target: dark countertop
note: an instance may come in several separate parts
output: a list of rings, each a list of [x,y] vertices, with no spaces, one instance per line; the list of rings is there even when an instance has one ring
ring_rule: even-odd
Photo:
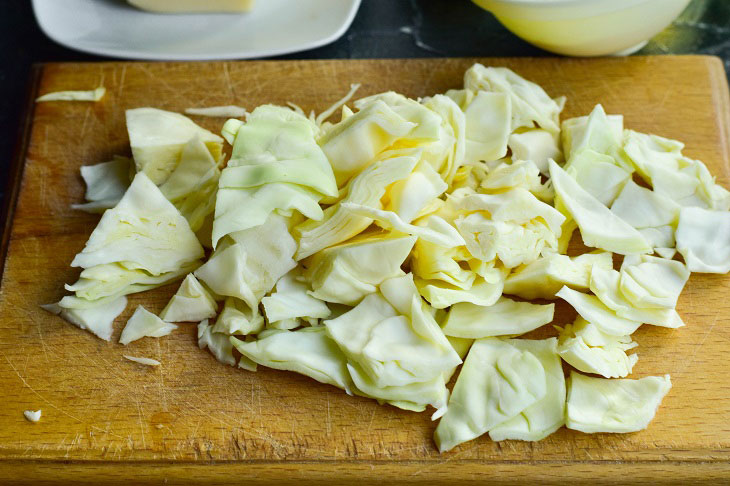
[[[363,0],[355,20],[344,36],[334,43],[320,48],[278,57],[278,59],[366,58],[501,56],[544,56],[549,54],[522,41],[503,28],[492,15],[465,0]],[[0,129],[0,199],[5,188],[10,159],[19,133],[21,111],[31,65],[38,62],[65,61],[96,61],[110,59],[76,52],[57,45],[44,36],[35,22],[29,0],[5,0],[0,18]],[[685,12],[666,30],[653,39],[637,54],[662,54],[695,53],[716,55],[724,59],[726,68],[730,73],[730,0],[693,0]]]

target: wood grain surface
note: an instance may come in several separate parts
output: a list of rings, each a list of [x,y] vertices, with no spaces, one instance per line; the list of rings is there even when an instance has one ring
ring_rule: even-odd
[[[632,377],[670,373],[674,385],[648,430],[638,433],[589,435],[563,429],[537,444],[514,441],[494,443],[485,436],[440,456],[431,441],[434,428],[428,413],[417,414],[378,404],[295,374],[264,369],[251,373],[219,364],[212,356],[196,347],[195,326],[183,325],[168,338],[139,340],[126,347],[101,340],[41,310],[38,305],[56,301],[63,295],[63,283],[75,281],[79,270],[68,267],[99,218],[69,208],[84,195],[78,167],[129,153],[124,117],[125,109],[147,105],[180,112],[187,107],[238,104],[251,109],[260,104],[293,102],[308,110],[321,110],[342,96],[353,82],[363,83],[359,96],[392,89],[411,96],[425,96],[462,86],[462,74],[476,59],[425,60],[311,61],[208,63],[155,63],[50,64],[42,67],[38,93],[105,86],[108,95],[99,103],[45,103],[36,105],[17,183],[19,191],[12,224],[6,224],[8,245],[0,291],[0,481],[33,484],[75,481],[82,483],[120,483],[133,476],[137,483],[219,483],[244,482],[313,484],[358,479],[373,482],[436,483],[447,480],[504,483],[587,481],[610,482],[730,482],[730,389],[728,355],[730,348],[730,277],[693,274],[677,307],[688,326],[675,331],[645,325],[635,334],[640,358]],[[712,57],[635,57],[619,59],[480,59],[484,64],[509,67],[542,85],[552,96],[567,95],[565,117],[586,114],[600,101],[609,113],[624,113],[627,127],[685,141],[687,156],[702,159],[725,187],[730,184],[730,103],[722,62]],[[172,285],[131,297],[127,311],[116,321],[115,339],[137,303],[159,312],[178,285]],[[149,368],[123,360],[122,353],[161,360],[161,367]],[[575,316],[567,305],[559,304],[555,323],[564,324]],[[193,117],[199,124],[217,132],[224,120]],[[41,422],[26,422],[23,410],[43,409]],[[533,336],[551,334],[547,327]]]

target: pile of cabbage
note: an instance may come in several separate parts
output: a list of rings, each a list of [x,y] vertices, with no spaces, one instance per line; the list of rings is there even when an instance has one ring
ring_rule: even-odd
[[[305,115],[299,107],[266,105],[223,125],[221,138],[182,115],[150,108],[128,110],[127,120],[132,156],[81,169],[88,188],[82,209],[104,213],[73,266],[83,269],[77,282],[65,287],[72,294],[45,308],[105,340],[111,338],[113,320],[126,308],[126,296],[182,279],[182,285],[158,317],[139,306],[122,331],[121,344],[171,333],[179,322],[197,322],[199,346],[210,350],[219,361],[254,372],[258,365],[297,372],[355,394],[418,413],[432,406],[436,443],[442,452],[486,433],[494,440],[541,440],[562,426],[585,432],[631,432],[646,428],[671,385],[669,376],[626,379],[638,359],[632,335],[642,324],[674,328],[684,325],[674,307],[691,272],[730,272],[730,193],[717,185],[704,164],[682,155],[682,143],[625,129],[621,115],[607,115],[599,104],[588,116],[559,121],[565,98],[551,98],[542,88],[507,69],[476,64],[465,73],[463,88],[415,101],[392,91],[363,98],[346,107],[347,97],[319,117]],[[579,314],[574,322],[556,328],[557,337],[535,341],[517,337],[553,322],[555,298],[567,301]],[[588,251],[568,256],[568,242],[579,235]],[[341,121],[333,124],[324,120],[341,107]],[[451,392],[446,386],[461,365]],[[566,380],[562,360],[573,368]],[[225,157],[224,142],[232,146],[230,158]],[[623,256],[620,266],[614,269],[614,255]]]

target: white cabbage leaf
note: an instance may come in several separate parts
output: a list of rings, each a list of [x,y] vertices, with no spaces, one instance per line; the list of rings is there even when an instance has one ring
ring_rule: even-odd
[[[625,258],[620,271],[620,288],[622,295],[636,307],[643,308],[662,308],[675,309],[680,294],[690,276],[690,272],[685,265],[680,262],[651,256],[642,255]]]
[[[357,110],[365,110],[367,106],[378,101],[383,102],[404,119],[409,122],[414,124],[413,128],[405,135],[395,142],[395,146],[401,145],[411,147],[429,144],[438,140],[440,135],[441,117],[417,101],[408,98],[401,94],[390,91],[359,99],[353,103]]]
[[[581,317],[597,326],[604,333],[614,336],[632,335],[641,324],[641,322],[618,316],[613,310],[605,305],[598,297],[580,292],[565,286],[555,295],[561,298],[570,304],[578,313]],[[602,268],[593,267],[592,274],[602,271]]]
[[[208,149],[214,160],[219,161],[222,156],[223,139],[209,131],[197,125],[182,114],[146,107],[127,110],[126,115],[127,128],[134,161],[138,172],[144,172],[154,184],[162,184],[179,164],[183,148],[193,137],[198,136]]]
[[[580,371],[601,375],[607,378],[618,378],[628,376],[638,360],[638,354],[627,355],[626,351],[634,348],[638,345],[633,342],[630,335],[620,336],[612,336],[601,331],[598,327],[582,318],[578,317],[573,324],[568,324],[560,332],[558,351],[563,360]]]
[[[236,365],[236,361],[233,355],[233,345],[228,335],[223,333],[215,333],[207,318],[198,324],[197,335],[199,348],[203,349],[207,348],[215,357],[220,362],[232,366]]]
[[[58,303],[42,305],[43,309],[53,314],[58,315],[68,322],[88,331],[106,341],[110,341],[113,330],[113,322],[124,310],[127,304],[127,299],[123,296],[95,301],[87,301],[71,296],[67,296]]]
[[[476,278],[471,286],[467,289],[463,289],[440,280],[429,280],[415,279],[415,283],[421,296],[428,301],[433,308],[438,309],[443,309],[460,302],[468,302],[476,305],[485,306],[490,306],[494,304],[502,294],[504,286],[504,274],[497,271],[495,279],[488,280],[480,276]]]
[[[574,257],[558,254],[549,254],[536,260],[529,264],[517,268],[506,277],[503,293],[513,295],[528,299],[542,298],[549,299],[556,299],[556,294],[564,285],[576,290],[589,290],[591,269],[595,266],[609,269],[613,268],[612,254],[607,252],[588,253]]]
[[[557,354],[557,342],[556,338],[541,340],[514,339],[507,342],[519,350],[532,353],[541,363],[545,372],[546,384],[546,393],[544,397],[525,409],[514,417],[489,430],[489,436],[494,441],[511,440],[538,441],[543,439],[554,432],[565,423],[566,384],[561,361]]]
[[[473,259],[464,246],[452,247],[441,246],[419,238],[416,242],[410,256],[410,266],[414,276],[422,280],[440,280],[448,284],[461,289],[468,290],[473,284],[477,276],[472,270],[462,268],[461,264]]]
[[[189,115],[209,117],[232,118],[243,118],[248,114],[245,108],[234,105],[226,105],[222,106],[196,107],[185,108],[185,114]]]
[[[464,163],[466,140],[466,123],[464,114],[460,107],[453,100],[447,96],[439,94],[422,100],[422,104],[440,116],[441,120],[439,139],[423,147],[422,160],[427,161],[440,175],[447,184],[451,184],[457,171]]]
[[[325,328],[321,326],[301,329],[297,331],[273,330],[262,333],[256,341],[247,342],[231,337],[230,341],[241,354],[259,365],[281,370],[293,371],[310,377],[322,383],[330,384],[351,393],[353,386],[346,364],[346,358],[335,343],[327,336]]]
[[[697,208],[683,208],[680,213],[679,222],[676,233],[677,249],[683,256],[688,269],[693,272],[714,273],[726,273],[730,272],[730,231],[730,212],[724,211],[714,211]]]
[[[537,166],[531,161],[517,160],[509,164],[502,163],[487,172],[486,177],[480,182],[480,187],[487,192],[504,192],[505,189],[511,189],[519,187],[534,193],[540,191],[542,187],[540,172]]]
[[[251,310],[242,300],[231,297],[227,297],[222,310],[217,319],[215,324],[212,329],[212,333],[221,333],[231,335],[241,335],[256,334],[264,329],[264,317],[258,312],[258,308]]]
[[[132,160],[126,157],[114,156],[112,160],[93,165],[80,167],[80,172],[86,186],[85,199],[89,202],[81,204],[73,204],[72,208],[94,213],[100,213],[107,209],[112,208],[120,201],[130,184],[130,173],[132,169]]]
[[[562,160],[563,156],[555,134],[543,129],[533,129],[527,131],[512,133],[507,142],[512,154],[511,156],[513,161],[530,161],[538,168],[541,173],[548,174],[549,170],[548,163],[550,159],[558,161]]]
[[[407,178],[396,182],[391,185],[387,194],[389,200],[384,209],[394,212],[404,223],[411,223],[432,200],[438,197],[448,189],[447,185],[429,163],[421,161]]]
[[[261,300],[266,317],[270,324],[278,321],[306,317],[316,319],[326,318],[330,316],[330,311],[325,302],[309,294],[307,284],[296,280],[300,273],[296,269],[280,278],[275,287],[275,291]]]
[[[176,325],[164,321],[157,316],[148,311],[143,306],[139,305],[124,327],[119,342],[124,345],[128,344],[144,337],[153,337],[157,338],[168,335],[175,329],[177,329]]]
[[[547,383],[545,370],[539,359],[532,352],[519,349],[508,342],[495,338],[488,338],[475,341],[469,352],[455,384],[446,411],[436,428],[434,438],[440,452],[445,452],[462,443],[476,438],[517,415],[543,398],[547,392]]]
[[[566,409],[566,424],[567,428],[588,433],[624,433],[635,432],[645,429],[654,417],[664,397],[672,387],[669,374],[662,377],[652,376],[636,380],[628,379],[608,379],[587,377],[572,371],[568,381],[568,393]]]
[[[52,92],[48,93],[36,98],[35,102],[64,101],[85,101],[98,102],[103,98],[106,92],[106,88],[102,87],[99,87],[93,90],[76,90]]]
[[[162,364],[157,360],[153,359],[144,357],[138,357],[127,355],[123,355],[124,358],[130,361],[147,366],[159,366]]]
[[[594,151],[590,149],[585,149],[573,156],[563,169],[574,178],[583,189],[594,197],[605,206],[610,206],[625,186],[631,179],[631,172],[615,164],[614,158]]]
[[[490,307],[480,306],[469,303],[458,303],[451,306],[442,329],[447,336],[476,339],[495,336],[518,335],[526,333],[538,328],[552,321],[554,314],[554,304],[541,305],[528,302],[518,302],[501,296],[498,301]]]
[[[603,105],[597,104],[588,116],[579,117],[566,120],[562,123],[562,129],[561,134],[566,160],[570,161],[584,150],[588,150],[612,157],[615,164],[629,172],[633,171],[630,161],[626,159],[622,151],[623,131],[623,115],[606,115]]]
[[[387,279],[403,274],[401,267],[414,245],[416,238],[411,236],[388,233],[364,233],[344,243],[322,250],[309,259],[304,275],[312,289],[311,296],[324,301],[350,305],[356,305],[365,295],[375,292],[380,284]]]
[[[217,312],[217,304],[214,298],[210,294],[196,278],[193,274],[188,274],[176,293],[167,304],[160,314],[161,319],[168,322],[199,322],[207,318],[211,318],[215,316]]]
[[[466,106],[462,106],[465,117],[465,135],[466,139],[464,160],[467,164],[482,161],[491,161],[500,159],[507,154],[507,145],[512,128],[511,124],[513,119],[511,98],[508,93],[477,91]]]

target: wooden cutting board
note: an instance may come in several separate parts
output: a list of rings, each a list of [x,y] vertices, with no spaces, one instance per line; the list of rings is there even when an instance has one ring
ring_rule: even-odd
[[[49,64],[38,68],[33,93],[106,86],[108,95],[99,103],[59,102],[33,106],[10,193],[12,200],[4,237],[7,253],[0,291],[0,480],[23,482],[121,482],[132,475],[137,483],[239,483],[256,481],[278,484],[367,479],[371,482],[435,483],[441,481],[520,483],[536,481],[564,483],[570,479],[643,482],[701,480],[730,481],[730,390],[728,356],[730,345],[730,276],[693,274],[677,307],[688,326],[675,331],[643,325],[636,335],[640,358],[633,377],[670,373],[674,385],[648,430],[638,433],[588,435],[562,429],[542,442],[492,442],[485,436],[440,456],[431,441],[434,428],[428,413],[410,413],[347,394],[297,374],[263,369],[254,374],[220,364],[196,346],[195,326],[183,325],[170,337],[140,340],[126,347],[101,340],[41,310],[38,305],[60,299],[63,283],[75,281],[79,270],[68,267],[99,218],[69,209],[72,203],[81,201],[84,189],[78,168],[129,152],[123,110],[144,105],[182,112],[186,107],[237,104],[251,109],[260,104],[294,102],[306,110],[321,110],[342,96],[353,82],[363,83],[358,96],[393,89],[411,96],[425,96],[462,86],[462,73],[477,59],[437,59],[429,60],[311,61],[294,62]],[[725,187],[730,183],[730,107],[725,73],[719,59],[708,57],[640,57],[615,59],[480,59],[484,64],[509,67],[542,85],[552,96],[567,95],[565,117],[586,114],[600,101],[609,113],[624,113],[627,127],[683,140],[689,156],[704,160]],[[158,312],[177,287],[173,285],[130,298],[128,309],[116,322],[115,339],[137,303]],[[122,353],[161,360],[161,367],[149,368],[123,360]],[[24,409],[43,409],[42,420],[34,425],[23,418]],[[195,118],[202,125],[217,132],[224,120]],[[560,303],[556,323],[567,323],[574,315]]]

